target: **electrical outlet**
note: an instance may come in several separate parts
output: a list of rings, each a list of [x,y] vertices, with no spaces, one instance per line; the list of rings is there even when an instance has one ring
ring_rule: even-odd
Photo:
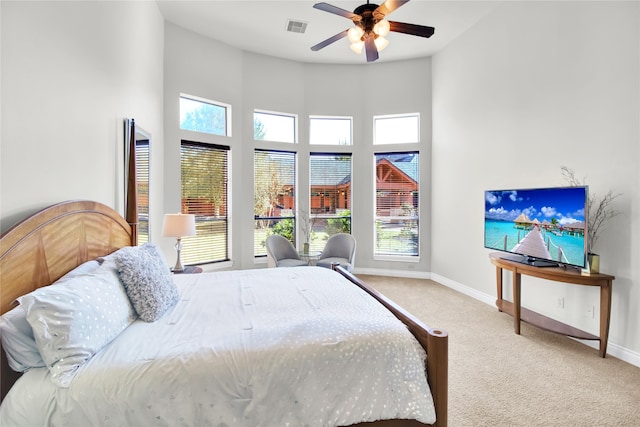
[[[595,306],[591,305],[587,307],[585,311],[585,317],[593,319],[594,317],[595,319]]]
[[[564,297],[558,297],[557,300],[557,308],[562,309],[566,308],[565,307],[565,302]]]

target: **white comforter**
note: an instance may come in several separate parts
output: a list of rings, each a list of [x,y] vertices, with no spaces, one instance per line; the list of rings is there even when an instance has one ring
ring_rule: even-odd
[[[0,422],[2,426],[220,426],[335,426],[382,419],[405,418],[430,423],[435,422],[435,413],[424,371],[424,351],[401,323],[371,297],[333,271],[316,267],[300,267],[285,269],[267,269],[174,276],[182,298],[175,308],[154,324],[136,321],[97,354],[82,368],[68,389],[56,388],[51,382],[46,368],[32,369],[16,383],[0,408]]]

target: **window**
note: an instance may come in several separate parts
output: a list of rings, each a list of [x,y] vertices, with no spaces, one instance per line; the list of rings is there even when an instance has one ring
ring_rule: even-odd
[[[229,147],[186,141],[182,140],[181,145],[181,186],[182,190],[181,209],[183,213],[196,214],[196,236],[184,238],[184,243],[182,253],[182,259],[185,264],[225,261],[229,259],[228,212],[229,207],[227,190],[228,178],[228,161]]]
[[[295,167],[295,153],[282,151],[255,150],[254,157],[254,256],[266,256],[265,239],[272,234],[279,234],[285,237],[295,245],[295,193],[296,172]]]
[[[230,125],[231,107],[228,105],[195,97],[185,95],[181,95],[180,100],[180,129],[217,135],[230,136]]]
[[[385,153],[375,154],[375,242],[374,255],[409,256],[419,256],[419,154],[415,152],[404,152],[402,153]]]
[[[391,144],[414,143],[420,142],[419,114],[415,113],[413,114],[378,116],[374,116],[374,144],[378,145],[385,144]]]
[[[352,145],[352,119],[348,117],[331,117],[311,116],[309,121],[310,131],[309,142],[313,145],[317,145],[321,144],[328,145]]]
[[[309,243],[311,251],[322,251],[329,236],[338,233],[351,233],[351,154],[337,154],[311,153],[310,158],[310,213],[309,217],[310,227]]]
[[[288,114],[259,111],[254,111],[254,140],[271,141],[276,142],[293,143],[297,142],[296,136],[297,132],[296,123],[297,123],[296,116]]]

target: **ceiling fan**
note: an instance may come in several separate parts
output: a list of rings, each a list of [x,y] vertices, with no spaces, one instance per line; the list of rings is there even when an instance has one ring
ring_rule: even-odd
[[[381,5],[373,4],[367,0],[367,3],[357,7],[353,12],[334,6],[324,2],[316,3],[313,7],[317,9],[345,17],[352,20],[356,26],[339,33],[311,47],[311,51],[317,51],[345,37],[349,38],[352,50],[357,53],[361,53],[363,46],[366,53],[367,62],[373,62],[379,58],[379,52],[387,46],[388,42],[384,37],[391,31],[428,38],[434,34],[435,29],[431,27],[385,20],[385,17],[410,0],[386,0]]]

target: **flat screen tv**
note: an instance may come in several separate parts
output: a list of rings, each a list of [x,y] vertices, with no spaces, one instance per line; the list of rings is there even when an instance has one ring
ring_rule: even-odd
[[[484,247],[511,254],[505,258],[539,267],[570,266],[585,268],[587,263],[587,224],[588,186],[546,188],[491,190],[485,193]]]

